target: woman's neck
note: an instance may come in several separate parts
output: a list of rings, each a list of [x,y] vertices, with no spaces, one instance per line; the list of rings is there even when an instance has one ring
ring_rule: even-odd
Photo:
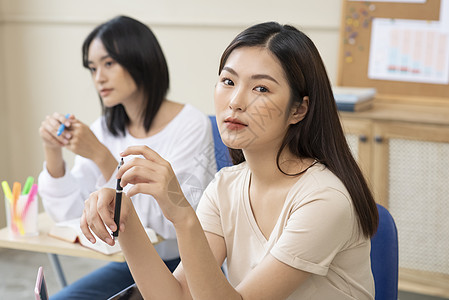
[[[132,114],[133,117],[129,116],[130,118],[130,122],[127,129],[130,135],[136,138],[144,138],[152,136],[156,134],[165,128],[176,116],[182,109],[184,105],[174,102],[168,100],[164,100],[161,105],[158,111],[154,117],[151,124],[149,131],[146,131],[143,124],[143,120],[140,116],[140,110],[137,111],[137,114]]]
[[[130,101],[126,101],[128,102],[122,104],[124,107],[127,115],[129,119],[129,123],[127,127],[128,132],[134,137],[139,138],[144,138],[146,134],[143,124],[144,120],[142,114],[142,113],[145,108],[143,96],[142,96]]]
[[[129,121],[130,126],[142,126],[143,128],[143,120],[142,113],[145,108],[145,101],[144,97],[142,93],[138,93],[135,98],[131,100],[125,101],[121,104],[123,105],[130,122]]]
[[[279,170],[276,163],[276,158],[277,152],[267,149],[260,151],[243,150],[249,169],[250,168],[252,175],[252,180],[259,181],[264,184],[272,184],[281,179],[284,175]]]
[[[245,158],[252,175],[252,181],[256,180],[261,184],[267,186],[285,181],[295,180],[296,176],[289,176],[285,174],[296,174],[308,168],[315,160],[308,158],[302,159],[295,156],[288,151],[288,149],[284,149],[281,154],[279,160],[279,165],[283,172],[279,168],[277,162],[277,151],[268,150],[255,152],[251,151],[244,151]]]

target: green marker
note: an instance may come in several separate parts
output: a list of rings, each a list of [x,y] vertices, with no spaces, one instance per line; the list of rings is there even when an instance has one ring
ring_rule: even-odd
[[[27,179],[25,184],[23,190],[22,194],[25,195],[29,193],[34,182],[34,178],[31,176],[30,175]]]

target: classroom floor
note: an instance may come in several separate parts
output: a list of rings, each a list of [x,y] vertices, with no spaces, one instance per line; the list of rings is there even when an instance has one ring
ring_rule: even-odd
[[[0,299],[4,299],[25,300],[34,299],[34,288],[38,267],[43,266],[49,292],[49,296],[58,291],[60,287],[48,257],[46,254],[36,253],[25,251],[4,249],[0,249]],[[92,259],[76,258],[64,256],[60,256],[60,260],[69,284],[89,272],[107,263],[107,262]],[[403,292],[399,292],[399,300],[442,300],[443,298],[434,297]]]

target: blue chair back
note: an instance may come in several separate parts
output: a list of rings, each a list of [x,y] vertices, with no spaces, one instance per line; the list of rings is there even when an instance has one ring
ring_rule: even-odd
[[[217,165],[217,171],[224,167],[232,165],[232,161],[230,157],[228,149],[224,144],[219,133],[216,121],[216,117],[210,114],[209,118],[211,122],[212,126],[214,143],[215,157]]]
[[[375,283],[375,300],[397,300],[398,296],[398,238],[397,229],[393,218],[387,209],[377,203],[379,215],[379,224],[377,232],[371,239],[371,266]]]

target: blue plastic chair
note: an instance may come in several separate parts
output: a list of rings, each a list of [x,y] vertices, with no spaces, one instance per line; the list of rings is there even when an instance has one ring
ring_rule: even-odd
[[[212,115],[209,116],[212,125],[214,144],[215,151],[215,155],[217,166],[217,171],[224,167],[232,165],[232,161],[230,157],[228,149],[223,143],[220,135],[218,129],[216,121],[216,117]]]
[[[397,229],[394,220],[388,210],[381,205],[377,204],[379,215],[379,226],[377,232],[371,240],[371,265],[375,283],[375,300],[397,300],[398,292],[398,242]],[[227,147],[222,142],[217,126],[215,116],[209,116],[212,124],[215,150],[215,154],[217,165],[217,171],[223,167],[232,165]]]
[[[375,300],[398,300],[398,237],[397,228],[393,218],[387,209],[377,203],[379,215],[379,225],[376,233],[371,240],[371,266],[375,283]]]

